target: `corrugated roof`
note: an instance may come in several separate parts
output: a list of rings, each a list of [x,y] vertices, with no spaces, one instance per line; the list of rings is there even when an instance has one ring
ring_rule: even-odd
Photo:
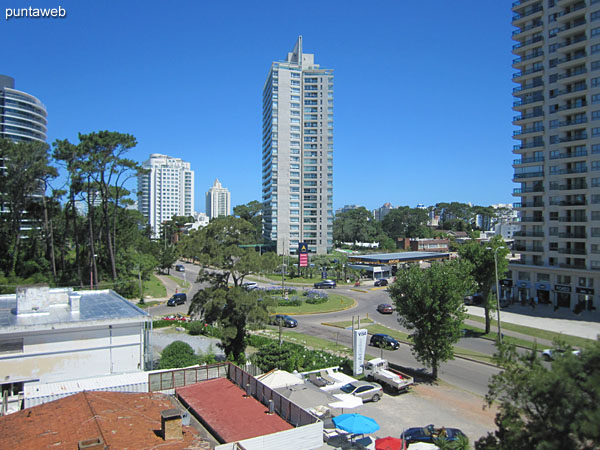
[[[446,253],[432,252],[398,252],[396,253],[383,253],[377,254],[357,255],[349,256],[349,261],[354,262],[373,262],[384,263],[407,262],[421,260],[448,258],[450,254]]]
[[[82,322],[101,321],[140,322],[150,320],[149,314],[136,306],[112,290],[99,290],[95,291],[75,291],[74,293],[80,295],[80,309],[78,314],[71,313],[69,303],[51,304],[47,313],[16,315],[17,299],[16,295],[0,295],[0,333],[10,332],[16,329],[25,329],[29,330],[46,329],[50,325],[56,326],[60,325],[72,326]]]

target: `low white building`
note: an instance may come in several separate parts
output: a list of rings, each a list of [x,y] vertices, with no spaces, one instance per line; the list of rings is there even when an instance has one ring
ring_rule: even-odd
[[[150,336],[152,329],[151,316],[111,290],[75,291],[69,288],[50,289],[46,286],[18,287],[16,295],[0,295],[0,382],[3,391],[8,391],[11,397],[23,391],[26,383],[33,382],[45,383],[121,373],[143,371],[150,362]]]

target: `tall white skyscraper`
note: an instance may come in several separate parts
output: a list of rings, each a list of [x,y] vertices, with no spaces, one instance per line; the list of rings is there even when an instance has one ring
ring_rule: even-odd
[[[558,308],[569,308],[573,310],[600,308],[600,241],[600,0],[519,0],[512,3],[514,69],[513,80],[518,85],[513,88],[515,116],[512,123],[520,128],[512,133],[517,142],[514,148],[514,180],[519,186],[513,190],[519,201],[514,205],[519,212],[520,230],[514,233],[514,249],[521,257],[509,266],[513,277],[501,283],[502,293],[524,301],[534,298]]]
[[[174,216],[192,216],[194,212],[194,171],[190,169],[190,163],[181,159],[159,154],[151,154],[149,159],[142,164],[143,169],[148,169],[147,173],[138,176],[138,209],[149,221],[154,237],[160,237],[162,223],[169,220]]]
[[[219,216],[225,216],[230,215],[231,208],[230,193],[227,188],[223,188],[218,179],[216,179],[213,185],[206,194],[206,213],[210,220]]]
[[[262,199],[263,203],[263,235],[277,243],[277,253],[297,253],[299,241],[306,243],[310,253],[326,254],[333,247],[333,70],[320,68],[314,61],[314,55],[302,52],[302,37],[300,36],[285,61],[272,63],[263,91]]]

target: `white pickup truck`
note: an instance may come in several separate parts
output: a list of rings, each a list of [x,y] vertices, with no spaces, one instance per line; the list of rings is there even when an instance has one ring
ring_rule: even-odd
[[[409,389],[412,384],[414,384],[414,378],[394,369],[388,367],[388,363],[387,360],[380,358],[376,358],[369,361],[366,361],[364,365],[364,372],[367,379],[376,381],[400,392]]]

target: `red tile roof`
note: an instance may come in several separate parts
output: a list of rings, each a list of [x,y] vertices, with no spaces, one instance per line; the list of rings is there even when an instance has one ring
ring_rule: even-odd
[[[77,449],[79,441],[101,438],[110,449],[138,449],[156,447],[167,450],[190,448],[201,444],[202,440],[197,432],[191,427],[183,427],[183,440],[164,441],[161,435],[161,411],[174,408],[172,401],[165,394],[149,393],[126,393],[93,391],[85,391],[77,394],[11,414],[0,418],[0,447],[37,450],[42,448],[65,449]]]
[[[176,389],[176,395],[183,403],[187,403],[195,413],[197,417],[201,417],[206,426],[211,428],[214,435],[223,442],[233,442],[286,430],[294,428],[277,414],[269,415],[267,407],[253,397],[246,398],[243,390],[226,378],[217,378]]]

